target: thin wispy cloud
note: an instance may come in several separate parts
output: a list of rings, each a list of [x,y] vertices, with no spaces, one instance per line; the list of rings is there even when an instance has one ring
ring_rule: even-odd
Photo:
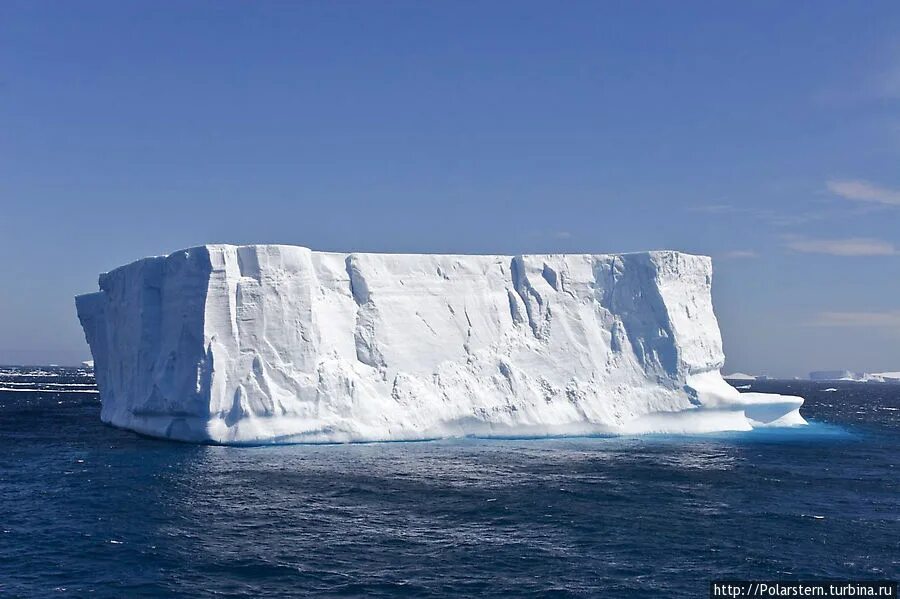
[[[785,227],[805,224],[825,219],[828,215],[824,211],[812,212],[806,211],[794,214],[781,213],[773,210],[717,203],[688,206],[687,211],[716,216],[725,216],[752,219],[776,227]]]
[[[837,256],[857,257],[862,256],[891,256],[900,253],[892,243],[882,240],[870,238],[815,239],[792,237],[787,239],[785,246],[790,250],[801,253],[823,254]]]
[[[851,311],[828,311],[819,313],[810,324],[814,326],[831,327],[875,328],[896,329],[900,330],[900,310],[892,311],[875,311],[871,312]]]
[[[893,206],[900,206],[900,191],[884,187],[862,180],[831,180],[826,183],[827,188],[831,193],[848,200],[859,202],[865,202]]]

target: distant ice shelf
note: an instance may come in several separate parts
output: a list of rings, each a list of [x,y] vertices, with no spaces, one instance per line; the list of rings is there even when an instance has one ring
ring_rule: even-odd
[[[829,371],[814,371],[809,374],[810,380],[817,381],[843,381],[893,383],[900,383],[900,371],[871,373],[863,372],[854,372],[847,370],[831,370]]]
[[[804,424],[799,397],[739,392],[725,382],[719,372],[725,358],[711,300],[711,259],[672,251],[595,255],[524,255],[516,256],[341,254],[283,245],[207,245],[138,261],[100,276],[98,292],[76,297],[77,311],[93,356],[104,422],[149,435],[186,441],[238,444],[411,440],[466,436],[513,437],[608,434],[695,433]]]

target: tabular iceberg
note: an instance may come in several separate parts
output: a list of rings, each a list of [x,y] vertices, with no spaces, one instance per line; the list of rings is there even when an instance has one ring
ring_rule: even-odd
[[[800,397],[739,393],[719,376],[724,357],[711,299],[711,259],[668,251],[608,255],[530,255],[514,256],[349,254],[318,252],[290,245],[208,245],[137,261],[100,276],[99,292],[76,297],[77,311],[93,356],[104,422],[149,435],[187,441],[233,444],[407,440],[462,436],[543,436],[547,435],[745,430],[758,426],[803,424]]]

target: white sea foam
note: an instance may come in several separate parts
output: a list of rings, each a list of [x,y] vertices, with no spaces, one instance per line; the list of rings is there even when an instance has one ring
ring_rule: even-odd
[[[96,389],[87,389],[79,390],[67,389],[69,390],[61,389],[31,388],[11,387],[0,387],[0,391],[11,392],[21,392],[44,393],[77,393],[98,394],[101,392]]]
[[[4,381],[0,381],[0,384],[13,386],[26,387],[32,387],[37,384],[47,388],[67,388],[71,387],[86,388],[96,388],[96,383],[40,383],[32,382]]]

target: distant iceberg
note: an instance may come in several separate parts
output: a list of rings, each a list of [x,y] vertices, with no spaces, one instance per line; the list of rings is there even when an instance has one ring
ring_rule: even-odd
[[[900,372],[896,371],[890,372],[869,373],[865,372],[854,372],[847,370],[830,370],[828,371],[814,371],[809,373],[809,379],[815,381],[845,381],[868,382],[900,382]]]
[[[757,379],[756,375],[751,375],[739,372],[736,372],[732,374],[727,374],[723,375],[723,378],[731,380],[746,381],[752,381]]]
[[[104,422],[150,435],[187,441],[233,444],[407,440],[465,436],[524,437],[662,432],[698,433],[804,423],[799,397],[739,392],[725,382],[719,372],[725,358],[711,300],[711,259],[672,251],[609,255],[532,255],[508,256],[349,254],[316,252],[302,247],[279,245],[208,245],[137,261],[100,276],[100,292],[76,297],[77,311],[94,359]]]

